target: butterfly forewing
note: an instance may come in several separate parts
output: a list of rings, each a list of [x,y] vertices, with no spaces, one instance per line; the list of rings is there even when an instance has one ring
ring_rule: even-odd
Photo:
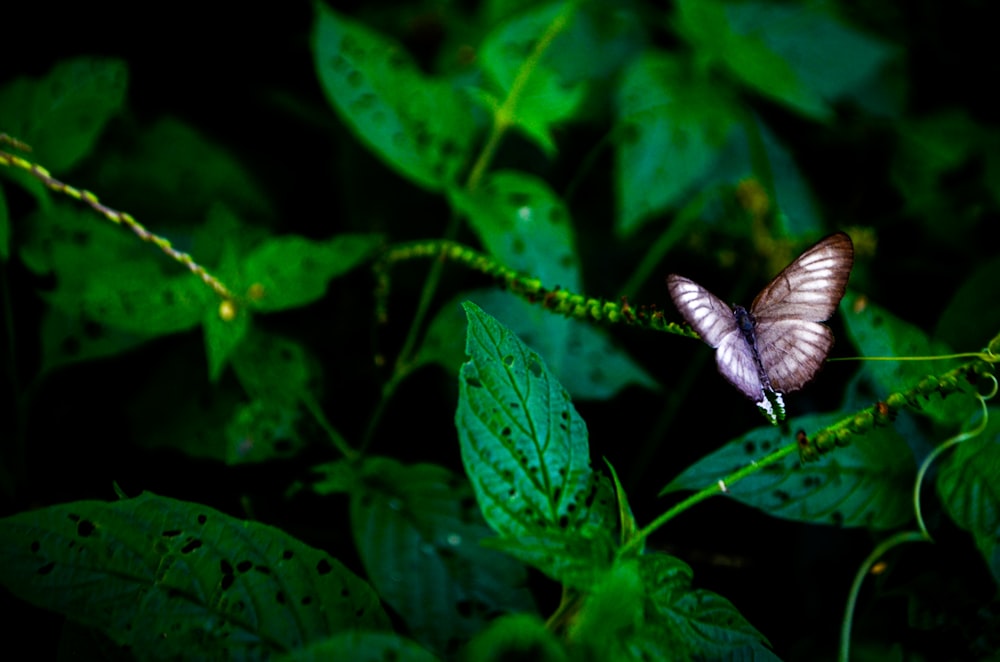
[[[791,319],[818,322],[825,321],[832,315],[844,294],[853,263],[853,246],[849,237],[843,233],[838,233],[824,239],[809,249],[782,271],[760,292],[751,305],[750,312],[756,318],[758,327],[766,320]]]
[[[739,331],[731,308],[707,290],[687,278],[671,274],[667,280],[669,292],[676,306],[686,321],[708,345],[714,348],[719,346],[727,336],[734,334],[739,336]]]

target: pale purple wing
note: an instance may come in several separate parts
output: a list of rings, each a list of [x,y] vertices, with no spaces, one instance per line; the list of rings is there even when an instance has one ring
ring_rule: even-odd
[[[773,279],[755,298],[749,310],[759,325],[768,321],[791,319],[813,322],[825,321],[832,315],[844,295],[853,263],[853,244],[846,233],[837,233],[820,241],[806,251]],[[770,367],[765,359],[764,363],[770,373]]]
[[[721,375],[747,396],[756,402],[763,398],[763,388],[761,383],[758,369],[753,359],[749,345],[738,331],[725,337],[717,348],[715,357],[718,369]]]
[[[672,274],[667,277],[668,290],[675,305],[685,320],[701,337],[709,346],[716,348],[728,337],[735,336],[741,340],[735,318],[731,308],[707,290],[687,278]]]
[[[758,321],[756,329],[757,347],[762,364],[765,368],[771,385],[774,390],[785,393],[799,390],[813,378],[822,365],[833,343],[833,334],[828,327],[820,323],[794,319]]]

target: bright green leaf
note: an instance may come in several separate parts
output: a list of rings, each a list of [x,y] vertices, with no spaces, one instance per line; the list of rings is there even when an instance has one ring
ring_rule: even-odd
[[[533,602],[525,587],[526,569],[512,559],[482,546],[479,541],[492,534],[476,507],[471,487],[466,480],[437,465],[423,464],[406,466],[387,458],[366,459],[351,495],[351,522],[355,543],[367,574],[381,597],[404,619],[413,638],[442,656],[484,628],[497,613],[534,611]]]
[[[625,72],[618,96],[618,119],[619,139],[616,144],[617,232],[623,236],[632,235],[650,217],[673,208],[689,193],[717,162],[736,123],[739,112],[732,99],[712,81],[695,76],[683,61],[672,56],[656,54],[637,58]]]
[[[579,258],[576,250],[574,233],[568,209],[544,181],[526,174],[510,171],[492,173],[474,192],[456,190],[452,194],[453,204],[468,216],[469,222],[489,254],[511,269],[530,274],[551,289],[557,287],[575,292],[580,290],[581,283]]]
[[[251,322],[250,310],[239,301],[221,301],[213,310],[210,306],[204,316],[203,324],[210,381],[217,382],[231,355],[249,331]],[[215,271],[216,277],[230,282],[237,273],[239,259],[235,242],[224,244],[221,262]]]
[[[637,385],[654,390],[660,388],[654,379],[621,349],[614,345],[606,331],[585,323],[555,315],[508,293],[495,290],[478,290],[462,294],[444,305],[432,322],[418,356],[418,362],[437,362],[450,371],[457,372],[465,357],[461,347],[453,341],[456,335],[462,333],[465,323],[459,305],[460,301],[471,300],[497,318],[502,319],[507,326],[540,354],[572,396],[579,399],[609,399],[629,385]]]
[[[147,494],[114,503],[83,501],[39,509],[0,519],[0,580],[15,596],[100,630],[141,658],[232,658],[261,657],[289,651],[352,629],[387,629],[389,624],[374,592],[339,562],[272,527],[230,517],[208,507]]]
[[[247,283],[251,284],[251,299],[256,310],[273,311],[302,306],[321,298],[325,293],[329,281],[365,262],[373,253],[382,240],[377,235],[356,235],[344,234],[325,241],[315,241],[292,235],[275,237],[264,241],[244,260],[243,273]]]
[[[564,32],[572,32],[569,25],[576,22],[573,4],[553,3],[523,12],[505,22],[486,37],[479,50],[479,59],[484,70],[498,89],[503,100],[497,104],[508,113],[499,121],[511,124],[521,130],[551,156],[557,150],[551,134],[552,126],[572,117],[586,93],[585,78],[568,78],[564,72],[551,68],[552,58],[532,59],[539,41],[556,23],[560,27],[551,48],[554,53],[567,46]]]
[[[587,526],[613,526],[613,504],[596,500],[601,482],[591,470],[586,427],[564,390],[538,355],[508,330],[474,304],[467,302],[463,306],[468,317],[466,351],[470,358],[461,368],[456,421],[464,465],[487,523],[503,537],[515,537],[543,529],[572,530]]]
[[[127,264],[117,269],[109,265],[91,273],[80,303],[85,316],[99,323],[133,333],[154,336],[180,332],[196,327],[214,303],[214,295],[200,279],[188,273],[166,277],[157,269],[143,268],[151,265],[140,264],[138,270]],[[57,295],[52,298],[64,307],[73,305]]]
[[[862,356],[881,357],[924,357],[950,354],[950,350],[942,343],[930,341],[924,331],[896,317],[871,301],[860,302],[854,294],[848,293],[841,302],[840,311],[850,338]],[[892,393],[912,388],[926,375],[943,373],[955,365],[954,360],[932,360],[904,361],[863,361],[858,380],[871,384],[877,398],[883,399]],[[952,395],[944,402],[937,394],[919,401],[920,410],[938,422],[953,424],[967,420],[974,410],[973,399],[964,395]]]
[[[801,464],[797,454],[788,455],[783,461],[774,463],[727,487],[725,496],[780,518],[804,522],[848,527],[863,526],[879,530],[895,528],[907,522],[912,514],[911,494],[915,473],[914,459],[904,440],[893,428],[882,428],[871,431],[851,444],[815,463]],[[733,440],[688,468],[669,483],[663,492],[703,489],[785,445],[796,443],[794,435],[772,427],[761,427]],[[840,419],[838,414],[804,416],[795,420],[794,428],[803,430],[810,436]]]
[[[128,81],[128,71],[125,62],[115,59],[80,57],[59,62],[43,79],[19,78],[0,90],[0,126],[4,132],[32,146],[31,158],[55,173],[66,171],[90,152],[107,122],[119,111],[125,98]]]
[[[389,165],[419,185],[432,189],[439,189],[455,180],[465,163],[474,132],[472,117],[465,100],[449,83],[423,75],[402,47],[362,25],[348,20],[317,2],[312,44],[315,63],[323,90],[328,100],[349,128]]]

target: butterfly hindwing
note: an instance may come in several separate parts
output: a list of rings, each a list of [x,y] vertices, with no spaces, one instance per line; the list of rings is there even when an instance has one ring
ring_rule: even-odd
[[[746,342],[738,331],[724,338],[716,350],[716,362],[719,373],[748,397],[756,401],[761,399],[763,391],[759,370],[750,352],[746,351]]]
[[[756,331],[757,346],[762,365],[764,365],[772,388],[776,391],[786,393],[798,390],[811,380],[822,365],[833,343],[833,335],[828,327],[820,323],[789,319],[758,323]]]

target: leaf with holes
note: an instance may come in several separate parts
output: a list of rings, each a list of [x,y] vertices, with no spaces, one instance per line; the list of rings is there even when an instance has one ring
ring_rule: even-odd
[[[778,659],[769,649],[767,639],[751,625],[727,599],[709,590],[691,588],[693,574],[689,566],[676,558],[660,554],[647,554],[630,564],[637,568],[641,583],[645,587],[646,601],[642,622],[632,646],[636,651],[646,651],[645,659],[683,659],[684,652],[696,659],[747,659],[773,661]]]
[[[474,123],[466,101],[450,83],[423,75],[401,46],[361,25],[344,18],[317,2],[312,44],[315,63],[322,88],[328,100],[349,128],[377,154],[399,173],[420,185],[432,189],[439,189],[454,181],[466,160],[474,132]]]
[[[460,371],[456,422],[464,465],[487,523],[503,537],[516,537],[540,530],[579,530],[586,526],[614,528],[613,496],[600,489],[601,482],[591,469],[586,427],[565,391],[538,356],[507,329],[471,302],[463,303],[468,319],[466,352],[470,358]]]
[[[314,241],[300,236],[288,235],[267,239],[253,250],[243,263],[243,275],[249,286],[249,297],[255,310],[276,311],[305,305],[320,298],[325,294],[329,281],[364,263],[374,252],[382,240],[376,235],[342,234],[325,241]]]
[[[141,658],[258,658],[293,650],[349,629],[388,630],[388,620],[371,588],[337,561],[270,526],[238,520],[207,507],[144,493],[139,497],[111,503],[87,501],[52,506],[0,519],[0,582],[19,598],[97,629]]]
[[[589,324],[552,314],[510,293],[497,290],[476,290],[461,294],[445,304],[432,321],[417,357],[418,363],[435,362],[456,374],[465,358],[462,347],[453,340],[466,324],[459,302],[470,300],[498,319],[503,319],[508,328],[528,343],[544,358],[546,363],[573,397],[579,399],[609,399],[631,384],[655,390],[660,388],[654,379],[623,350],[615,345],[606,331]]]
[[[911,491],[915,473],[914,459],[905,442],[893,428],[884,428],[870,431],[863,439],[824,458],[821,462],[802,465],[797,455],[789,455],[781,462],[774,463],[729,486],[725,496],[780,518],[804,522],[850,527],[863,526],[878,530],[890,529],[906,523],[911,517]],[[665,487],[662,493],[680,490],[700,490],[787,444],[795,444],[794,436],[772,427],[761,427],[733,440],[688,468]],[[811,434],[836,422],[841,416],[833,414],[803,416],[795,420],[795,426]]]
[[[564,531],[551,529],[522,534],[515,537],[489,538],[482,541],[483,546],[509,554],[563,585],[588,592],[606,571],[611,568],[615,552],[615,544],[609,531],[592,527],[586,527],[579,530]],[[606,492],[608,488],[607,482],[602,481],[601,489]]]
[[[510,171],[492,173],[475,191],[455,190],[450,192],[452,204],[468,217],[470,225],[490,255],[509,268],[532,275],[550,289],[557,287],[579,292],[581,284],[579,257],[577,253],[571,217],[565,204],[543,180],[526,174]]]
[[[524,567],[507,556],[482,546],[481,541],[492,534],[477,508],[472,490],[466,479],[436,465],[424,464],[406,466],[388,458],[367,458],[351,493],[351,524],[355,542],[367,575],[382,599],[401,616],[414,639],[443,656],[452,657],[456,648],[485,627],[500,612],[535,612],[534,604],[525,586],[527,578]]]

